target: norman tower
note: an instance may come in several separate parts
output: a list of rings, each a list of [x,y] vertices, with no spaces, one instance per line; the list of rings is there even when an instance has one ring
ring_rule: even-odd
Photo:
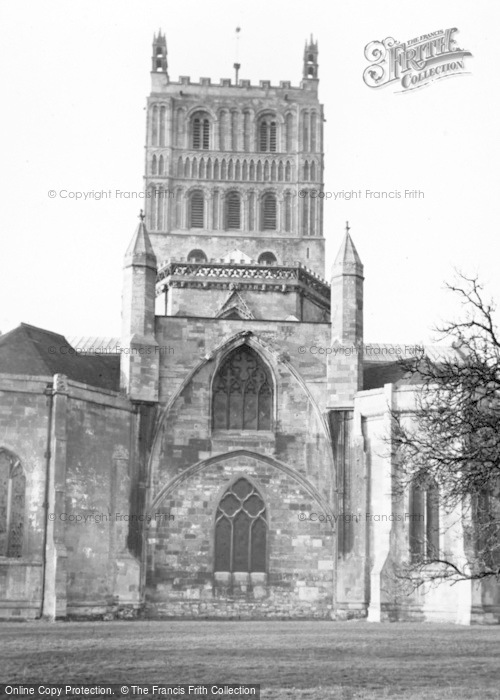
[[[164,314],[215,317],[225,313],[250,318],[327,321],[329,309],[329,291],[324,281],[324,251],[322,199],[315,196],[323,184],[323,108],[318,99],[318,46],[311,40],[305,48],[301,86],[293,87],[288,80],[273,87],[267,79],[254,86],[247,80],[222,79],[218,85],[203,77],[195,84],[185,75],[175,83],[168,78],[166,38],[160,33],[153,43],[151,95],[148,100],[146,162],[147,226],[159,265],[159,292],[165,299]]]

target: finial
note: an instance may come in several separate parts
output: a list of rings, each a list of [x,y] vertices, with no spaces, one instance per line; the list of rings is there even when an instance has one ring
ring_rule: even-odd
[[[346,233],[349,234],[350,228],[349,223],[350,222],[346,221]]]
[[[145,215],[142,208],[138,217],[142,222],[143,222],[145,218]]]

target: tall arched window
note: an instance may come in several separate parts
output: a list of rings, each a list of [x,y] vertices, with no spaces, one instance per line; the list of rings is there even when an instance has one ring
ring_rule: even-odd
[[[215,378],[213,386],[213,429],[232,430],[271,430],[272,420],[272,407],[273,393],[271,377],[267,369],[256,352],[246,344],[236,349],[228,356],[219,369]]]
[[[18,558],[22,556],[23,552],[25,517],[25,498],[26,480],[21,464],[15,456],[6,450],[0,448],[0,556]]]
[[[225,226],[226,230],[239,230],[241,227],[241,199],[239,193],[235,192],[229,192],[226,197],[225,204]]]
[[[219,572],[265,572],[267,556],[267,523],[265,503],[259,491],[246,479],[242,477],[226,490],[219,504],[216,514],[214,558],[214,571]]]
[[[210,121],[208,115],[203,112],[198,112],[193,115],[191,123],[191,134],[192,148],[198,150],[208,150],[210,147]]]
[[[151,173],[152,175],[156,175],[157,173],[157,160],[156,155],[153,155],[153,156],[151,164]]]
[[[160,155],[158,162],[158,175],[164,175],[164,159],[163,155]]]
[[[262,152],[277,152],[277,123],[275,118],[271,116],[267,116],[262,118],[259,122],[258,134],[259,150]]]
[[[204,228],[204,193],[198,190],[192,193],[189,200],[189,224],[190,228]]]
[[[262,205],[261,220],[262,230],[276,230],[277,226],[277,206],[276,195],[267,192],[262,199]]]
[[[409,540],[411,561],[416,562],[439,557],[439,492],[437,484],[432,481],[426,484],[412,483],[410,487],[410,524]]]

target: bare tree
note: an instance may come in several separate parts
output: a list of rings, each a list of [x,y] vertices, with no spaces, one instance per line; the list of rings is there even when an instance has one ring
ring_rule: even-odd
[[[424,541],[416,546],[405,573],[417,581],[447,579],[454,581],[468,579],[500,578],[500,339],[494,319],[495,304],[484,300],[484,291],[477,278],[471,278],[459,273],[455,284],[446,286],[462,301],[462,320],[447,323],[437,329],[442,337],[452,341],[452,351],[436,358],[429,357],[424,351],[418,356],[402,362],[405,370],[416,384],[416,410],[412,420],[408,421],[397,411],[393,412],[393,444],[396,450],[401,484],[417,493],[427,493],[426,518],[430,518],[433,494],[438,494],[441,509],[459,514],[464,528],[466,561],[454,558],[451,552],[441,551],[429,528],[422,533]],[[431,527],[439,527],[437,515]]]

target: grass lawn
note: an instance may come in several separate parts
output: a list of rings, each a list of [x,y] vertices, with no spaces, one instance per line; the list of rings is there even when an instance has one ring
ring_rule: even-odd
[[[263,698],[320,700],[327,697],[342,700],[392,698],[439,700],[443,698],[500,698],[500,627],[465,627],[427,624],[369,624],[365,622],[276,622],[148,621],[144,622],[0,623],[0,682],[61,682],[170,683],[260,683]]]

